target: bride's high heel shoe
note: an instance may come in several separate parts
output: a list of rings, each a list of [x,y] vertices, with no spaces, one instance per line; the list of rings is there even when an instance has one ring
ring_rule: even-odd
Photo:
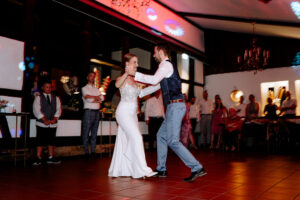
[[[151,177],[155,176],[158,172],[152,172],[154,171],[150,172],[150,173],[145,176],[147,177]]]

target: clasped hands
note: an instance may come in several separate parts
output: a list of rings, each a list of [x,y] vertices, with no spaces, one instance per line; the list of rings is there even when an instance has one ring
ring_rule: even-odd
[[[42,119],[44,124],[46,125],[55,124],[57,122],[57,118],[55,117],[51,120],[47,120],[46,117],[43,117]]]

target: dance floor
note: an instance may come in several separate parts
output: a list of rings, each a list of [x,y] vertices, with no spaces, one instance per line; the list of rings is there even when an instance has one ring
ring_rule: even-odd
[[[190,171],[173,153],[169,153],[167,165],[168,167],[168,178],[158,178],[132,179],[127,177],[121,178],[111,178],[107,177],[107,173],[111,158],[102,156],[94,160],[86,160],[82,158],[65,158],[60,165],[27,166],[27,167],[0,166],[0,199],[7,200],[65,200],[84,199],[93,200],[97,199],[110,200],[128,200],[132,199],[147,200],[167,199],[176,200],[210,199],[217,200],[255,199],[274,200],[280,199],[284,200],[295,199],[300,199],[300,157],[296,156],[272,155],[257,153],[235,153],[213,152],[201,150],[192,152],[204,165],[208,173],[206,176],[198,178],[192,183],[186,183],[182,179],[190,175]],[[149,166],[155,168],[156,158],[156,153],[147,151],[146,155]]]

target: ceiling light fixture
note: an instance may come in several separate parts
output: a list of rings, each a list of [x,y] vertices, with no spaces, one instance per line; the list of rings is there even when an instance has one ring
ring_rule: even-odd
[[[262,50],[262,48],[258,46],[257,45],[257,39],[258,38],[254,37],[255,33],[255,22],[253,22],[253,32],[252,47],[249,49],[245,49],[244,52],[244,56],[238,56],[237,59],[238,65],[239,63],[240,70],[254,70],[254,74],[256,74],[258,70],[259,71],[263,70],[269,63],[270,55],[270,50]]]

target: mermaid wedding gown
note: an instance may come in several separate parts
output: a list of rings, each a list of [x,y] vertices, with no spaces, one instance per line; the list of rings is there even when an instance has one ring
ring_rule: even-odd
[[[118,133],[116,139],[112,160],[110,165],[109,172],[108,176],[114,177],[125,176],[130,176],[134,178],[138,178],[146,176],[151,176],[155,175],[151,168],[148,167],[146,162],[144,148],[143,143],[143,139],[138,126],[137,111],[137,98],[139,94],[140,89],[134,87],[128,84],[126,84],[124,88],[120,88],[121,100],[117,108],[116,113],[116,119],[118,123]]]

